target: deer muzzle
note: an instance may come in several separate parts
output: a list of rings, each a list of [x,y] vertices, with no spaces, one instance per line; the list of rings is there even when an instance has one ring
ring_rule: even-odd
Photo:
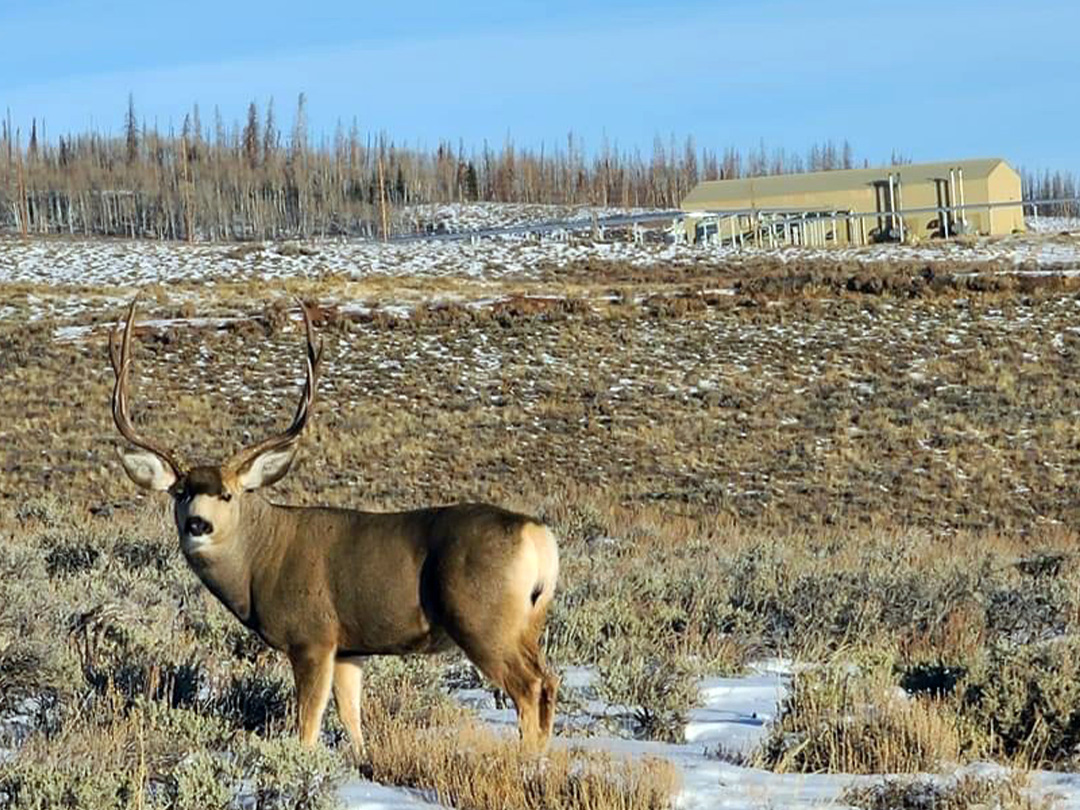
[[[187,518],[184,524],[184,533],[190,536],[195,537],[212,534],[213,530],[213,525],[208,521],[198,516],[192,516]]]

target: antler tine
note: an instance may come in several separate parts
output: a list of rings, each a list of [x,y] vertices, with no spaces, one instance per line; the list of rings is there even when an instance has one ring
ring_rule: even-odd
[[[114,371],[114,375],[119,376],[121,369],[121,360],[117,340],[119,327],[114,326],[110,331],[108,340],[111,365]]]
[[[306,372],[304,386],[291,424],[283,432],[268,438],[239,452],[230,459],[227,466],[235,470],[241,469],[249,462],[266,451],[287,445],[297,440],[306,426],[316,398],[319,367],[322,359],[323,345],[321,338],[316,342],[315,332],[307,306],[297,297],[303,318],[306,336]]]
[[[109,346],[110,358],[116,379],[113,392],[112,407],[114,421],[118,429],[127,441],[136,446],[154,453],[170,465],[174,473],[179,477],[180,473],[180,466],[169,452],[160,446],[138,435],[133,426],[130,419],[127,391],[128,380],[131,364],[131,338],[133,330],[135,311],[138,296],[131,301],[122,336],[118,342],[119,327],[114,327],[109,336]]]
[[[306,376],[301,398],[294,415],[293,422],[282,435],[293,439],[302,431],[315,401],[316,395],[318,369],[321,363],[323,348],[321,337],[316,345],[314,329],[307,306],[298,296],[295,300],[300,307],[304,322],[306,342]]]

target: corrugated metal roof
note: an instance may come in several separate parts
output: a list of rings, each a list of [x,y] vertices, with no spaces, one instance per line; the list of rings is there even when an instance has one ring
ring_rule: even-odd
[[[767,199],[771,197],[796,194],[842,191],[871,186],[875,181],[887,180],[889,174],[899,175],[902,183],[921,183],[934,178],[948,178],[950,169],[962,168],[965,180],[985,178],[1001,164],[1009,165],[1001,158],[984,158],[859,169],[825,171],[700,182],[681,202],[682,210],[723,209],[725,201],[742,202],[749,200],[751,206],[767,206]]]

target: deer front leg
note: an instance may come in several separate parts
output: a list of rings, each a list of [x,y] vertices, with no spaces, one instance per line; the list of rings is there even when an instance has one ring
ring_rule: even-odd
[[[351,739],[354,753],[361,760],[367,757],[360,717],[360,704],[362,685],[362,669],[359,661],[354,659],[340,659],[334,662],[333,679],[333,692],[339,715]]]
[[[334,669],[334,656],[332,648],[303,648],[289,651],[289,656],[293,670],[297,693],[299,728],[300,739],[305,746],[312,747],[317,743],[323,716],[329,698]]]

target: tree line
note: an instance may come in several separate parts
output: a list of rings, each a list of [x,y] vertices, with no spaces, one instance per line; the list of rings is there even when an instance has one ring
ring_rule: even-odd
[[[1080,206],[1075,201],[1078,197],[1078,185],[1075,175],[1070,172],[1045,170],[1041,172],[1021,171],[1022,196],[1026,200],[1067,200],[1067,202],[1054,203],[1039,206],[1038,215],[1075,217],[1080,215]]]
[[[556,147],[518,148],[509,137],[497,148],[486,142],[478,148],[444,140],[431,150],[397,144],[385,134],[362,133],[355,119],[350,126],[339,123],[333,135],[313,144],[308,132],[305,96],[299,95],[290,132],[279,129],[272,100],[262,110],[252,101],[243,121],[226,125],[216,107],[207,122],[195,104],[178,129],[162,132],[140,120],[130,95],[120,135],[84,131],[49,139],[34,120],[26,134],[7,115],[0,126],[0,229],[30,234],[105,235],[180,240],[267,239],[341,235],[379,237],[424,226],[401,212],[413,204],[482,201],[672,209],[699,181],[862,166],[848,141],[816,143],[804,155],[780,150],[698,147],[693,138],[655,138],[651,154],[619,148],[606,140],[589,152],[572,132]],[[892,153],[892,163],[910,162],[902,154]]]

